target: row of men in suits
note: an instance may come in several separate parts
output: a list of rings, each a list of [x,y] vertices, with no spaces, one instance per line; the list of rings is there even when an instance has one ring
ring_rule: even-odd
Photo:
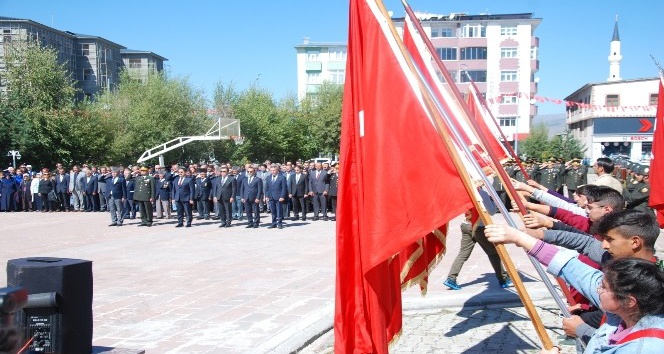
[[[272,215],[271,228],[282,228],[284,219],[292,210],[294,215],[293,220],[298,220],[301,212],[302,220],[306,220],[307,200],[312,199],[314,215],[313,220],[318,220],[321,214],[324,220],[328,220],[327,206],[328,198],[333,201],[333,212],[336,211],[336,198],[338,182],[338,175],[335,170],[331,173],[322,169],[322,165],[317,166],[311,171],[306,171],[300,166],[295,166],[292,171],[288,169],[281,170],[277,165],[271,166],[269,175],[262,178],[257,176],[255,166],[248,163],[243,171],[239,172],[222,165],[217,174],[201,168],[195,176],[187,173],[185,169],[174,165],[170,171],[177,170],[177,173],[162,171],[156,174],[157,206],[174,202],[178,213],[178,225],[186,224],[190,226],[193,218],[191,207],[196,206],[200,219],[209,219],[214,209],[220,221],[219,227],[230,227],[232,220],[243,219],[244,215],[238,216],[238,212],[246,214],[249,227],[256,228],[260,223],[260,208],[262,203],[267,204]],[[158,209],[157,214],[162,215]]]
[[[52,176],[54,189],[60,198],[59,208],[66,211],[102,211],[102,204],[111,214],[111,226],[121,226],[126,218],[135,218],[139,208],[142,226],[152,226],[154,206],[158,216],[169,215],[173,207],[178,213],[178,225],[192,225],[192,207],[196,207],[200,218],[208,218],[214,213],[221,222],[220,227],[230,227],[232,220],[247,218],[250,227],[257,227],[260,222],[260,204],[266,204],[273,215],[270,227],[283,227],[284,218],[293,213],[294,220],[306,220],[307,209],[313,206],[313,220],[328,219],[327,204],[331,203],[334,214],[336,207],[336,195],[338,176],[334,168],[325,170],[322,164],[317,164],[308,169],[301,165],[280,167],[276,165],[270,167],[268,176],[257,177],[255,165],[248,164],[242,171],[224,166],[215,172],[214,168],[201,170],[198,175],[174,165],[175,174],[157,167],[152,174],[148,168],[96,168],[75,166],[67,172],[62,165],[58,164],[57,173]]]

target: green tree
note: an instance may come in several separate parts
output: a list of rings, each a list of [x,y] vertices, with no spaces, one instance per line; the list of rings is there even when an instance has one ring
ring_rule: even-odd
[[[587,149],[583,143],[579,139],[575,138],[568,129],[564,133],[557,135],[551,139],[549,146],[550,153],[554,156],[563,158],[566,162],[574,158],[582,158]]]
[[[529,137],[520,143],[520,149],[523,154],[529,157],[533,157],[537,159],[546,159],[552,157],[562,158],[567,161],[573,158],[581,158],[586,150],[584,144],[573,136],[569,130],[562,134],[559,134],[550,139],[548,137],[548,130],[544,122],[532,127]]]
[[[114,163],[131,163],[136,161],[144,151],[181,136],[203,135],[212,125],[213,121],[208,118],[202,93],[193,89],[186,79],[178,78],[169,78],[166,73],[150,73],[146,78],[134,77],[127,70],[120,74],[120,83],[115,91],[104,92],[90,110],[92,116],[104,117],[112,122],[114,128],[114,138],[109,147],[107,161]],[[198,161],[208,158],[206,150],[200,148],[199,143],[195,142],[166,153],[164,157],[167,162],[182,161]]]
[[[6,69],[3,79],[7,89],[0,97],[1,105],[0,126],[3,130],[2,145],[20,151],[25,160],[37,165],[49,166],[67,156],[68,150],[64,147],[73,133],[66,124],[74,114],[74,102],[76,90],[65,65],[57,62],[57,54],[54,49],[40,47],[37,43],[29,41],[5,44],[5,60]]]
[[[530,135],[519,144],[519,155],[524,155],[528,157],[532,157],[538,159],[545,159],[551,156],[549,149],[548,130],[544,122],[531,127]]]
[[[341,114],[343,95],[343,86],[330,83],[323,83],[315,94],[311,94],[304,98],[301,103],[301,109],[308,122],[309,130],[313,145],[319,155],[329,155],[338,154],[340,147]]]

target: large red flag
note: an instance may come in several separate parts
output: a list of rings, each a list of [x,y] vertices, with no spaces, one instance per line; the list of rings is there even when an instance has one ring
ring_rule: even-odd
[[[337,265],[335,323],[335,353],[387,353],[388,344],[401,329],[400,261],[396,259],[399,253],[472,206],[455,166],[424,107],[415,76],[409,70],[388,27],[389,22],[373,0],[350,0],[348,53],[342,117],[340,165],[343,178],[339,185],[337,232]]]
[[[653,158],[651,161],[649,179],[651,187],[650,192],[649,205],[656,210],[659,226],[664,229],[664,91],[663,78],[660,76],[658,99],[658,103],[656,113],[655,127],[653,135],[653,141],[652,148]]]

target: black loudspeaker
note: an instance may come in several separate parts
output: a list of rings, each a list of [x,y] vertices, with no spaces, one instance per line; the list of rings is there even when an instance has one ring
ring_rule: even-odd
[[[9,260],[7,264],[7,278],[8,286],[24,287],[28,292],[28,302],[25,308],[16,314],[18,324],[25,328],[25,340],[34,338],[26,353],[83,354],[90,354],[92,350],[93,319],[92,314],[93,286],[92,262],[85,260],[41,257],[43,258],[28,258]]]

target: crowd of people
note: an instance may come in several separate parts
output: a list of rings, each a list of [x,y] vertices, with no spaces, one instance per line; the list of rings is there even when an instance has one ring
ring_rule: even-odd
[[[547,267],[548,272],[563,279],[570,286],[567,298],[572,317],[562,319],[562,327],[567,335],[579,339],[585,347],[584,353],[659,353],[664,336],[664,264],[656,255],[655,243],[661,231],[653,211],[647,207],[649,166],[600,157],[592,167],[598,178],[590,184],[579,184],[572,193],[573,199],[564,197],[554,185],[545,185],[533,180],[510,180],[530,214],[523,217],[525,227],[520,230],[503,225],[494,224],[485,226],[481,235],[492,243],[513,243],[523,248],[533,257]],[[541,353],[559,353],[559,349],[555,347]]]
[[[247,221],[246,227],[257,228],[261,222],[261,213],[271,213],[269,228],[283,228],[286,220],[335,221],[338,183],[338,165],[334,163],[317,163],[310,161],[287,162],[283,164],[272,163],[268,160],[261,164],[249,163],[243,166],[233,166],[229,163],[215,164],[191,164],[185,167],[175,164],[169,167],[157,165],[153,166],[110,167],[104,166],[76,165],[67,170],[61,163],[57,163],[53,173],[47,166],[35,172],[30,165],[22,165],[16,168],[10,167],[3,171],[3,177],[0,181],[0,212],[110,212],[111,226],[122,226],[125,219],[135,219],[138,215],[142,221],[137,226],[151,226],[155,217],[159,219],[177,218],[176,227],[191,227],[196,212],[198,220],[219,220],[219,227],[231,227],[234,221]]]

